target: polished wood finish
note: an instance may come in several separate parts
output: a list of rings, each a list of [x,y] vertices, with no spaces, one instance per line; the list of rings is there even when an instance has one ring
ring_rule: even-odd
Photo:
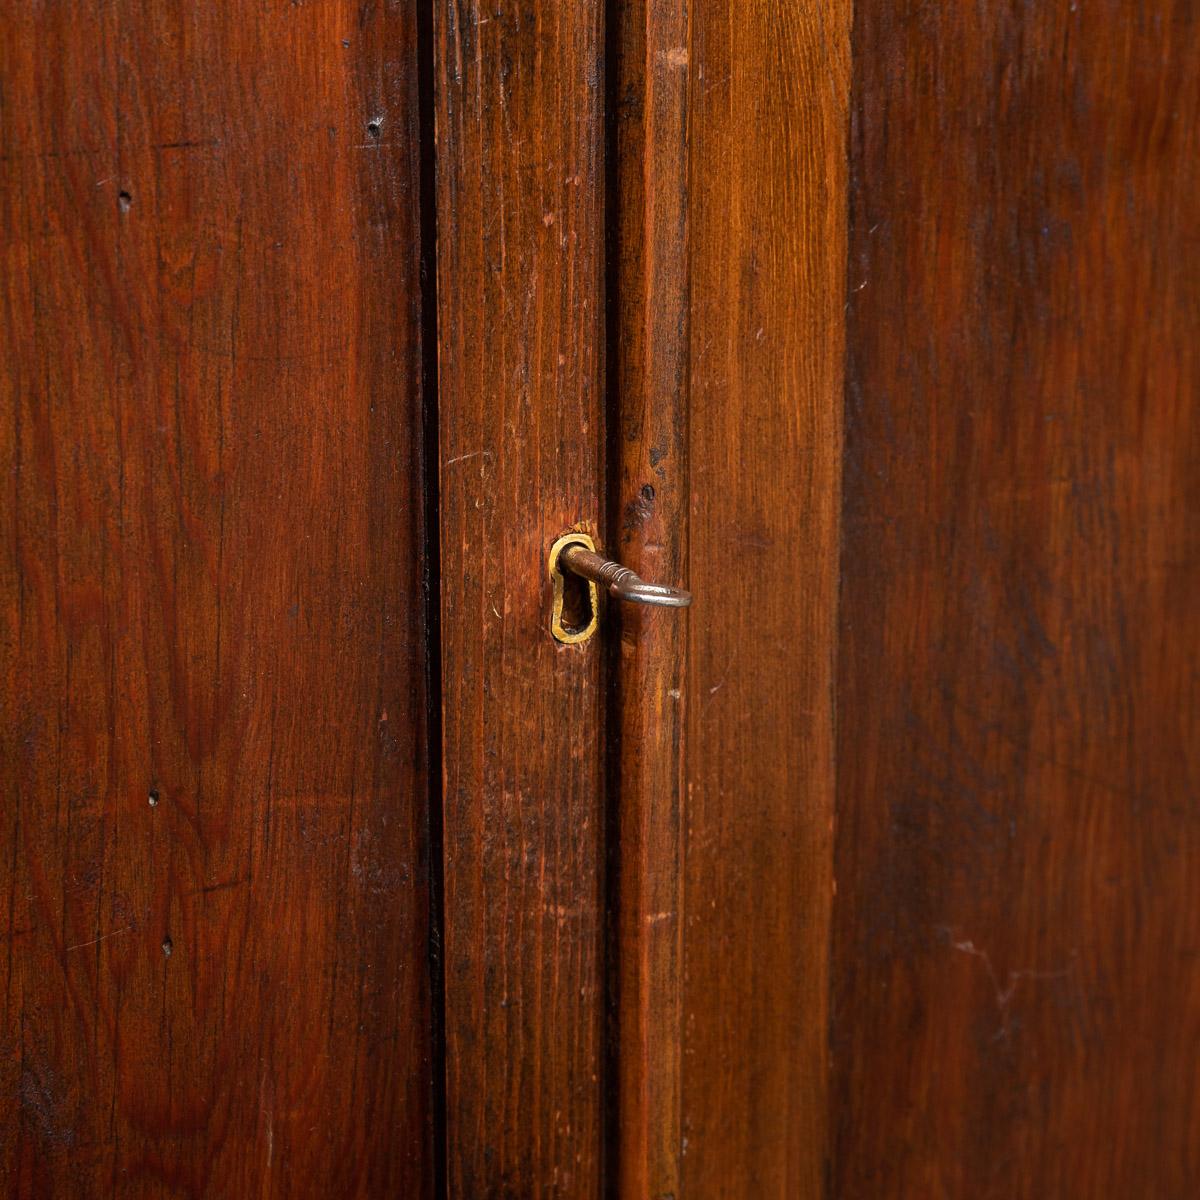
[[[0,6],[0,243],[0,481],[0,785],[2,792],[3,1033],[0,1048],[0,1181],[12,1196],[423,1196],[433,1191],[424,655],[416,49],[412,16],[404,5],[43,4]]]
[[[845,247],[849,2],[728,3],[695,4],[691,14],[689,129],[690,310],[688,583],[697,598],[689,616],[683,945],[682,1196],[797,1197],[819,1194],[825,1160],[827,971],[834,787],[833,702]]]
[[[839,787],[834,979],[832,1194],[839,1197],[1192,1197],[1200,1177],[1200,1004],[1196,745],[1200,739],[1200,239],[1200,31],[1192,4],[942,5],[861,0],[856,6],[852,216],[839,703]]]
[[[566,647],[551,639],[547,555],[557,535],[580,524],[595,533],[603,512],[602,274],[603,124],[602,12],[599,3],[505,6],[439,0],[436,8],[438,285],[445,798],[445,964],[448,1182],[451,1196],[595,1197],[601,1189],[604,746],[601,641]]]
[[[610,27],[610,133],[615,191],[610,196],[610,385],[614,418],[609,447],[614,484],[608,528],[619,561],[653,582],[685,586],[688,503],[688,363],[687,110],[690,74],[689,15],[686,0],[631,0],[618,6],[620,21]],[[609,750],[614,790],[610,831],[613,1011],[610,1051],[612,1060],[614,1191],[621,1197],[678,1196],[681,1164],[683,771],[687,613],[619,604],[605,633],[612,654],[615,691]]]
[[[1200,32],[1189,4],[886,4],[851,0],[580,0],[576,3],[53,5],[0,0],[0,918],[5,931],[0,1049],[0,1186],[9,1196],[800,1197],[1192,1197],[1200,1174],[1197,767],[1200,640]],[[547,551],[573,528],[650,580],[691,588],[690,611],[608,610],[587,644],[553,641]]]

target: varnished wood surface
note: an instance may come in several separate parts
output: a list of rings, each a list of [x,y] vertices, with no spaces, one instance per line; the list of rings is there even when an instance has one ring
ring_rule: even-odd
[[[1200,1170],[1195,808],[1200,606],[1198,33],[1188,5],[856,6],[849,256],[845,239],[849,4],[433,5],[425,103],[436,106],[438,265],[438,493],[431,504],[422,452],[421,172],[415,15],[353,6],[162,6],[0,6],[0,356],[3,1014],[0,1037],[0,1182],[14,1196],[430,1195],[441,1141],[451,1196],[1191,1197]],[[646,576],[694,589],[690,613],[610,612],[592,645],[564,649],[549,639],[545,550],[578,524]],[[438,1002],[430,979],[428,679],[440,667],[443,704],[446,1128],[436,1114]],[[442,655],[433,665],[424,614],[425,512],[440,509]],[[842,487],[842,316],[848,297],[847,438]]]
[[[839,799],[834,974],[832,1194],[838,1197],[1192,1197],[1200,1180],[1199,1013],[1200,701],[1200,157],[1200,30],[1191,4],[926,5],[867,1],[856,4],[852,219],[839,706]]]
[[[781,4],[697,3],[691,13],[689,128],[690,315],[688,583],[697,597],[689,616],[684,875],[681,1194],[688,1197],[799,1197],[819,1195],[824,1173],[827,972],[833,812],[833,699],[846,200],[845,186],[848,2]]]
[[[317,6],[5,3],[0,10],[0,362],[0,662],[0,921],[4,929],[0,1050],[0,1181],[9,1196],[423,1196],[431,1191],[422,515],[415,40],[410,11],[337,2]]]
[[[610,469],[616,482],[610,501],[609,530],[616,557],[648,580],[685,587],[688,486],[688,246],[687,235],[689,12],[686,0],[663,4],[633,0],[618,7],[620,20],[609,27],[610,149],[615,156],[610,197],[609,321],[611,409],[615,418],[609,441]],[[678,1196],[680,1187],[682,1056],[682,857],[686,647],[688,612],[614,604],[604,633],[612,659],[615,713],[608,735],[613,788],[610,831],[613,1012],[610,1043],[614,1192],[621,1197]]]
[[[601,1190],[604,806],[601,642],[562,647],[551,639],[547,553],[556,536],[581,522],[597,533],[603,514],[602,110],[601,5],[493,5],[444,0],[436,6],[440,449],[445,789],[447,1136],[449,1194],[461,1197],[595,1197]]]

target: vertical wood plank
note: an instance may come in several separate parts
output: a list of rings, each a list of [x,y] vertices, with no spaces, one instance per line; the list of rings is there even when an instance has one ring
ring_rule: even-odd
[[[681,586],[686,568],[688,490],[688,304],[689,247],[687,238],[689,7],[685,0],[629,0],[616,6],[620,18],[610,30],[610,119],[615,120],[616,190],[611,197],[610,357],[617,419],[609,443],[616,485],[610,501],[609,530],[619,560],[649,580]],[[615,905],[615,1015],[612,1052],[615,1069],[615,1191],[623,1197],[677,1196],[680,1188],[682,1019],[682,849],[686,612],[622,605],[605,632],[614,650],[615,727],[610,733],[616,797],[610,892]]]
[[[448,1183],[452,1196],[596,1196],[601,1186],[603,747],[600,642],[561,647],[550,638],[547,554],[554,537],[580,523],[595,531],[602,514],[602,16],[600,4],[475,3],[440,0],[436,7],[439,346],[443,679]]]
[[[411,11],[337,1],[319,6],[120,3],[0,5],[0,340],[0,588],[3,988],[0,1070],[0,1177],[14,1196],[419,1196],[431,1194],[426,769],[416,48]]]
[[[1184,2],[941,6],[859,0],[857,13],[839,742],[840,779],[835,958],[835,1196],[1192,1196],[1200,1173],[1200,998],[1197,863],[1200,859],[1200,602],[1200,95],[1196,6]]]
[[[834,775],[833,720],[845,255],[849,2],[754,3],[695,5],[690,56],[690,516],[688,580],[697,598],[690,617],[684,894],[682,1194],[690,1196],[816,1197],[823,1185],[826,1116],[826,1027]]]

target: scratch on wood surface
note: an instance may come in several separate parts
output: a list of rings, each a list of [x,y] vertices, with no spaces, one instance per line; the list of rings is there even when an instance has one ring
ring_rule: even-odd
[[[482,449],[450,458],[443,463],[443,468],[457,463],[481,457],[486,461],[491,461],[494,457],[494,452],[486,449]]]
[[[1003,1014],[1011,1001],[1020,982],[1024,980],[1035,981],[1046,981],[1066,978],[1071,974],[1072,966],[1047,970],[1031,968],[1006,971],[1004,986],[1000,984],[999,977],[988,952],[976,946],[971,939],[956,940],[950,930],[942,929],[951,938],[950,943],[953,949],[982,961],[993,987],[998,1008]]]
[[[135,926],[131,924],[85,942],[66,947],[64,953],[94,945],[135,928]]]

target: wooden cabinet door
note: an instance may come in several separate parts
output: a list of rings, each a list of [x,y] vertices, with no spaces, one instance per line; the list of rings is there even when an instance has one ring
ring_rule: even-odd
[[[0,0],[0,602],[0,911],[5,933],[0,1053],[0,1182],[10,1196],[570,1198],[1189,1197],[1198,1190],[1196,842],[1200,556],[1200,202],[1196,20],[1185,2],[1032,5],[652,0],[30,4]],[[686,611],[600,603],[595,634],[568,644],[553,635],[551,546],[577,533],[648,580],[693,592]]]
[[[460,1193],[827,1197],[1192,1195],[1197,1184],[1194,823],[1199,560],[1197,522],[1197,31],[1187,5],[895,6],[802,5],[625,3],[596,32],[597,13],[446,9],[439,165],[442,349],[478,364],[443,377],[441,429],[456,437],[448,382],[464,390],[476,424],[442,459],[475,465],[442,515],[442,549],[487,573],[464,614],[443,578],[443,622],[474,626],[480,657],[442,657],[493,743],[457,776],[448,739],[447,843],[465,831],[472,921],[446,908],[447,945],[471,964],[462,981],[446,973],[451,1091],[501,1076],[460,1103],[471,1134],[447,1143]],[[544,638],[549,585],[529,572],[557,533],[590,522],[615,559],[696,594],[688,615],[608,611],[596,645],[554,648]],[[590,212],[604,219],[604,347],[580,278],[596,279]],[[441,254],[447,235],[470,247],[466,259]]]
[[[3,989],[0,1047],[0,1179],[10,1196],[421,1196],[432,1192],[434,1061],[431,1033],[429,775],[419,123],[417,31],[411,8],[333,4],[23,4],[0,5],[0,365],[0,587]]]
[[[836,1196],[1191,1197],[1200,1185],[1196,955],[1200,947],[1198,783],[1200,612],[1200,165],[1200,32],[1192,5],[1111,3],[1098,10],[1067,2],[1028,6],[859,3],[856,11],[838,702],[837,898],[832,943],[831,1191]]]
[[[592,2],[567,6],[439,4],[436,8],[439,443],[444,786],[446,1136],[449,1192],[454,1195],[599,1195],[603,1162],[605,834],[603,640],[563,647],[551,637],[547,555],[554,538],[576,525],[599,533],[604,490],[602,5]]]

